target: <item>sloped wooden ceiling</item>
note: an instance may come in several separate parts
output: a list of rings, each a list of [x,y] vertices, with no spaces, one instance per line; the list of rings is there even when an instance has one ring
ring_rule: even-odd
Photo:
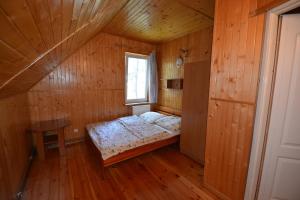
[[[213,24],[213,20],[214,0],[100,0],[1,0],[0,6],[0,98],[6,97],[29,89],[51,71],[60,63],[82,45],[103,29],[107,32],[128,37],[151,42],[159,42],[169,40],[206,27]]]
[[[30,89],[32,86],[47,74],[63,60],[94,35],[128,2],[125,0],[50,0],[15,0],[5,1],[0,1],[0,25],[1,23],[0,35],[0,97],[4,97]]]

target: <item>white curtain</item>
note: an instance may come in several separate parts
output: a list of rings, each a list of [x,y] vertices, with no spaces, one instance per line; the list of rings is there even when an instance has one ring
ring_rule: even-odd
[[[157,103],[158,93],[158,76],[157,67],[156,56],[156,52],[154,51],[150,54],[149,59],[149,94],[149,102],[152,103]]]

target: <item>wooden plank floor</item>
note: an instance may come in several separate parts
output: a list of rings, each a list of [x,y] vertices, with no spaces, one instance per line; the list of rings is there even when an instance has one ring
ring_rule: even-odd
[[[46,161],[34,161],[28,177],[24,193],[24,199],[31,200],[53,200],[74,199],[95,200],[97,199],[110,200],[126,199],[131,200],[135,199],[140,200],[145,200],[160,199],[165,200],[170,199],[174,200],[197,199],[211,200],[212,199],[218,199],[203,187],[203,168],[199,165],[183,155],[174,147],[166,147],[158,150],[118,164],[109,168],[106,172],[106,180],[101,179],[101,172],[98,159],[92,152],[86,143],[80,143],[67,147],[67,152],[65,157],[59,157],[57,150],[48,151]]]

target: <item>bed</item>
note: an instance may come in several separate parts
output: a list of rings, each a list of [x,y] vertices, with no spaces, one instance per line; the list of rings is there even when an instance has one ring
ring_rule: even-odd
[[[148,112],[138,116],[136,115],[123,117],[110,121],[101,122],[87,125],[86,127],[90,141],[93,145],[96,152],[100,153],[101,159],[101,165],[104,173],[104,168],[125,160],[154,150],[174,143],[178,142],[180,133],[181,119],[179,116],[164,114],[156,112]]]

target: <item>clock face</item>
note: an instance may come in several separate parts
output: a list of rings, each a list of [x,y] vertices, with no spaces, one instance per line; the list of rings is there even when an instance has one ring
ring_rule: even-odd
[[[176,65],[177,67],[181,67],[183,64],[183,59],[180,57],[179,56],[176,60]]]

